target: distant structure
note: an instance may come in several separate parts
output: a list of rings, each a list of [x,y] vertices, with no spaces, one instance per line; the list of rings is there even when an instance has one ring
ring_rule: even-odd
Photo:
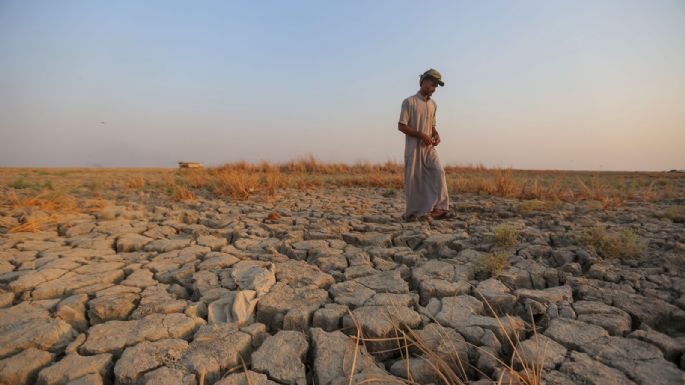
[[[667,171],[670,173],[685,173],[685,170],[671,169],[673,170]]]
[[[178,162],[179,164],[179,168],[183,169],[186,168],[188,169],[193,168],[202,168],[204,167],[202,163],[186,162]]]

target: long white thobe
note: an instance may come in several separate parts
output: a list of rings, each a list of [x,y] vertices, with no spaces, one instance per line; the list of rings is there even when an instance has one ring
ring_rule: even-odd
[[[427,145],[420,139],[406,135],[404,158],[404,186],[406,201],[405,217],[425,215],[435,209],[449,210],[449,198],[444,169],[442,165],[435,146]],[[436,123],[436,112],[437,106],[434,100],[424,97],[418,93],[403,100],[399,122],[430,136]]]

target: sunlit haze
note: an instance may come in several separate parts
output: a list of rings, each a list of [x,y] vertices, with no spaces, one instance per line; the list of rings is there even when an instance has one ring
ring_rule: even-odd
[[[443,140],[437,149],[445,164],[467,164],[536,169],[637,170],[685,169],[685,1],[642,1],[336,1],[46,1],[0,0],[0,166],[31,166],[172,167],[181,159],[213,165],[240,160],[282,162],[310,154],[323,161],[348,162],[401,162],[405,141],[397,126],[402,99],[417,92],[419,75],[430,67],[440,70],[446,83],[433,96],[437,104],[437,127]]]

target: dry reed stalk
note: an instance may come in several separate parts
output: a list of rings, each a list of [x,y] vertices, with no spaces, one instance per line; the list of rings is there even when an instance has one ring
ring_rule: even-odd
[[[498,196],[529,199],[533,198],[542,199],[574,201],[580,199],[595,199],[605,203],[606,207],[617,207],[621,202],[618,192],[620,188],[603,182],[597,173],[593,174],[587,182],[580,178],[583,174],[576,176],[575,184],[563,186],[564,179],[574,172],[548,171],[531,171],[493,168],[489,169],[481,165],[449,166],[445,168],[447,176],[451,183],[453,192],[483,194]],[[294,161],[280,164],[273,164],[265,162],[255,165],[241,162],[220,166],[207,176],[206,180],[195,184],[199,186],[209,184],[222,172],[247,172],[262,176],[254,189],[264,189],[267,194],[273,194],[274,184],[286,187],[284,183],[273,183],[271,172],[277,172],[289,181],[288,186],[303,189],[325,185],[340,186],[356,186],[390,188],[402,188],[403,165],[397,163],[373,164],[366,162],[358,162],[352,165],[336,163],[323,163],[309,155]],[[630,196],[636,199],[652,199],[656,194],[647,189],[642,195],[635,193]],[[552,177],[552,180],[543,182],[540,177]]]
[[[266,192],[268,196],[274,196],[278,189],[282,188],[284,184],[284,180],[278,168],[273,170],[265,170],[265,180],[264,185],[265,183]]]
[[[371,342],[394,341],[399,346],[379,352],[399,351],[403,359],[407,360],[407,380],[390,379],[382,377],[365,379],[357,384],[382,381],[413,385],[417,383],[413,379],[408,366],[409,348],[417,348],[434,373],[446,385],[464,385],[469,382],[466,368],[471,367],[480,372],[479,370],[468,363],[462,362],[456,348],[451,344],[452,352],[451,357],[456,358],[458,365],[452,365],[444,356],[432,350],[429,345],[421,336],[411,329],[393,322],[396,337],[374,338],[364,337],[361,326],[351,311],[347,311],[356,327],[355,346],[355,355],[352,367],[348,380],[349,385],[353,384],[357,356],[359,352],[360,344]],[[489,302],[478,292],[483,301],[493,316],[497,321],[500,329],[508,341],[501,341],[508,343],[512,351],[509,363],[476,345],[468,344],[491,356],[504,368],[498,380],[498,384],[503,384],[505,374],[509,375],[510,384],[515,380],[525,385],[541,385],[544,368],[544,357],[546,356],[547,346],[543,349],[541,356],[528,357],[520,351],[521,343],[518,334],[514,329],[514,337],[510,337],[510,329],[506,327]],[[536,335],[537,329],[531,312],[533,337]],[[512,319],[507,315],[509,325],[513,324]],[[515,369],[517,365],[521,366],[521,373]],[[531,361],[538,360],[539,365]],[[443,335],[443,342],[447,337]]]
[[[48,226],[59,223],[59,218],[53,214],[49,216],[36,217],[32,215],[32,216],[26,219],[25,218],[25,222],[17,226],[15,226],[9,229],[9,233],[28,232],[36,232],[41,231]]]
[[[23,197],[18,196],[14,190],[10,190],[0,202],[0,206],[11,212],[13,216],[23,218],[23,223],[13,227],[8,230],[10,232],[34,232],[41,231],[53,225],[61,223],[70,214],[91,213],[101,210],[106,204],[100,199],[91,199],[84,201],[80,201],[74,197],[61,192],[47,191],[43,191],[33,196]],[[44,214],[37,217],[35,209]]]
[[[210,180],[205,170],[194,170],[191,172],[187,173],[188,185],[193,188],[205,188],[208,184]]]
[[[516,182],[512,177],[512,169],[508,169],[504,170],[495,170],[495,179],[496,191],[497,195],[505,197],[516,196],[516,191],[521,190]]]
[[[188,189],[181,187],[179,187],[174,189],[172,196],[173,199],[177,201],[187,201],[196,200],[196,194],[192,191]]]
[[[656,200],[657,196],[656,192],[655,191],[655,181],[652,181],[649,185],[646,190],[642,192],[642,200],[646,202],[652,201]]]
[[[8,186],[13,187],[10,178],[26,174],[25,184],[30,187],[14,188],[18,190],[35,190],[48,184],[35,180],[35,175],[49,175],[49,183],[59,183],[55,176],[69,176],[62,181],[78,183],[75,177],[79,172],[90,179],[85,186],[94,192],[104,189],[121,187],[134,188],[153,188],[166,187],[170,193],[178,186],[196,189],[204,189],[221,198],[247,199],[255,193],[273,196],[278,189],[287,188],[312,189],[322,186],[343,187],[403,188],[403,164],[390,161],[383,163],[357,162],[353,164],[321,162],[310,154],[296,160],[284,163],[263,162],[254,164],[243,161],[201,170],[117,169],[96,170],[90,169],[79,169],[41,171],[18,169],[7,175]],[[626,201],[652,201],[677,195],[677,191],[684,185],[682,176],[659,173],[603,173],[546,170],[518,170],[499,168],[488,168],[480,164],[450,165],[445,168],[451,192],[496,196],[524,199],[561,200],[571,202],[586,199],[598,200],[607,209],[621,206]],[[227,179],[237,178],[241,175],[247,175],[256,179],[242,187],[239,180],[232,183]]]
[[[258,184],[258,176],[243,170],[224,170],[215,170],[215,178],[211,192],[220,197],[224,197],[228,196],[234,199],[243,200],[248,199],[251,193],[254,192]]]
[[[146,182],[145,178],[138,176],[136,177],[129,177],[126,182],[126,188],[137,189],[145,188]]]

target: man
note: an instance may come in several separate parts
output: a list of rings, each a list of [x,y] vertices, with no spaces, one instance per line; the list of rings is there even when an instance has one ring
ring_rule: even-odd
[[[434,69],[430,69],[420,76],[420,89],[416,94],[403,100],[398,129],[406,135],[404,158],[404,185],[406,200],[406,208],[404,218],[410,220],[427,216],[436,219],[442,219],[447,217],[449,212],[449,199],[444,170],[442,166],[435,147],[440,143],[440,137],[436,129],[436,114],[437,104],[430,98],[438,86],[444,86],[440,73]]]

